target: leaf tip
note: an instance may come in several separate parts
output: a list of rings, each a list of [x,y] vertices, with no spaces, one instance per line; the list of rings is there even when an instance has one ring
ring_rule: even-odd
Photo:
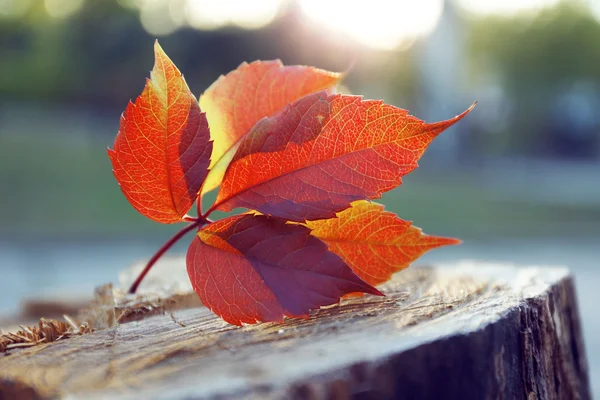
[[[471,106],[464,111],[453,118],[449,119],[448,122],[450,122],[450,126],[451,125],[457,122],[463,118],[472,111],[475,107],[477,103],[476,101],[474,102],[473,102]]]
[[[437,236],[434,236],[423,234],[423,238],[427,238],[431,239],[436,243],[434,244],[432,243],[430,250],[434,248],[437,248],[445,246],[454,246],[459,245],[463,243],[463,241],[457,238],[453,238]]]
[[[456,238],[447,238],[447,245],[459,245],[463,243],[464,242],[460,239]]]
[[[158,39],[155,39],[154,46],[153,45],[155,54],[160,53],[164,53],[164,51],[160,45]]]
[[[170,65],[172,64],[174,68],[174,66],[173,62],[171,60],[160,45],[157,39],[154,44],[155,67],[155,69],[157,68],[161,70],[165,69],[164,65]],[[176,67],[174,69],[178,71]]]
[[[365,292],[365,293],[377,296],[385,297],[385,294],[383,293],[373,286],[371,286],[370,290]]]
[[[461,113],[452,118],[442,121],[426,124],[427,131],[434,132],[435,136],[439,135],[442,132],[464,118],[468,114],[473,110],[477,102],[474,102],[470,107]]]

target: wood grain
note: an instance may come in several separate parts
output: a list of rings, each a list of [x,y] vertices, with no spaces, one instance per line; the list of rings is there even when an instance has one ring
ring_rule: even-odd
[[[343,301],[341,305],[319,310],[308,320],[288,320],[285,325],[263,324],[238,328],[227,324],[200,306],[146,317],[97,332],[32,348],[12,350],[0,358],[0,399],[21,393],[29,398],[136,399],[143,398],[330,398],[385,399],[389,398],[458,399],[590,399],[588,376],[573,282],[566,269],[525,268],[477,263],[463,263],[444,267],[411,268],[399,274],[389,283],[381,287],[386,298],[367,297]]]

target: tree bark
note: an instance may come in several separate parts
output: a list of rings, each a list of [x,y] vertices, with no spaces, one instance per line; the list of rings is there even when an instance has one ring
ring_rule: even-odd
[[[288,320],[283,325],[268,323],[239,328],[227,324],[199,305],[155,315],[148,314],[140,320],[124,323],[99,331],[39,346],[9,350],[0,360],[0,398],[48,398],[63,397],[88,399],[105,398],[127,399],[154,398],[192,399],[209,398],[407,399],[591,399],[587,368],[573,281],[565,269],[539,268],[520,268],[479,263],[463,263],[453,266],[412,268],[396,275],[392,281],[382,286],[386,298],[366,297],[342,301],[341,305],[315,311],[309,320]]]

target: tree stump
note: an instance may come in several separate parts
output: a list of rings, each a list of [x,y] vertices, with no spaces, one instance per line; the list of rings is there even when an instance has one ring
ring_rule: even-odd
[[[228,325],[202,306],[188,303],[184,309],[171,308],[95,332],[33,347],[12,349],[0,356],[0,398],[165,399],[235,398],[378,399],[591,399],[587,368],[573,281],[566,269],[528,268],[465,262],[443,267],[414,267],[396,275],[392,281],[381,287],[385,298],[367,296],[342,301],[341,305],[315,311],[309,320],[287,320],[283,325],[271,323],[239,327]]]

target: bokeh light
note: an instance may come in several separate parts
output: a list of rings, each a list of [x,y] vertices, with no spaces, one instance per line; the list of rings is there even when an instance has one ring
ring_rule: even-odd
[[[60,19],[69,17],[73,15],[80,10],[84,3],[84,0],[45,0],[45,7],[47,12],[51,17]]]
[[[278,14],[282,1],[280,0],[263,0],[255,2],[243,0],[188,0],[186,7],[186,14],[189,24],[194,28],[206,30],[218,29],[224,26],[231,25],[247,29],[257,29],[267,25],[273,21]]]
[[[600,22],[600,0],[587,0],[587,5],[591,13],[598,22]]]
[[[174,32],[182,25],[172,18],[171,8],[170,6],[172,2],[168,0],[144,0],[137,3],[140,9],[140,20],[142,25],[147,32],[154,36],[163,36],[168,35]]]

